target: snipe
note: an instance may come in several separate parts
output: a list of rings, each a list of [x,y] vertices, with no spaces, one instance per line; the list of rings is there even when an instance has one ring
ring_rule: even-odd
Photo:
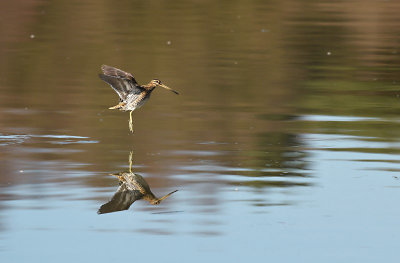
[[[132,152],[129,157],[129,171],[116,173],[111,175],[115,176],[119,179],[120,183],[119,187],[110,201],[102,205],[98,211],[98,214],[110,213],[113,212],[127,210],[135,201],[143,199],[147,201],[153,205],[158,205],[165,199],[174,193],[178,191],[178,190],[173,191],[166,195],[158,199],[152,192],[148,184],[144,178],[140,175],[132,172]]]
[[[132,74],[126,72],[116,68],[107,65],[103,65],[101,68],[103,73],[99,74],[100,78],[111,86],[117,93],[120,99],[120,103],[108,109],[118,109],[122,111],[130,111],[129,129],[133,133],[133,126],[132,113],[135,109],[139,108],[145,104],[150,97],[153,90],[157,87],[161,87],[171,91],[178,95],[179,93],[163,84],[160,80],[154,79],[145,85],[139,85],[136,81]]]

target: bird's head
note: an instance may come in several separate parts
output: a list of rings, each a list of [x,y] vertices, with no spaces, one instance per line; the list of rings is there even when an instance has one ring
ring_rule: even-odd
[[[176,94],[180,94],[178,92],[174,90],[163,84],[162,83],[159,79],[153,79],[150,83],[151,86],[155,88],[156,87],[161,87],[173,92]]]
[[[161,200],[157,199],[158,200],[151,201],[152,206],[153,205],[157,205],[160,204]]]

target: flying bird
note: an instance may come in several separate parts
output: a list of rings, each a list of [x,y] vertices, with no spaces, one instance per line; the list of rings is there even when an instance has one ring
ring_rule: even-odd
[[[130,111],[129,129],[133,134],[133,126],[132,113],[135,109],[139,108],[145,104],[150,97],[153,90],[157,87],[161,87],[171,91],[178,95],[179,93],[165,85],[158,79],[151,80],[148,84],[144,85],[139,85],[136,81],[132,74],[110,66],[102,65],[101,69],[103,73],[99,74],[100,79],[101,79],[107,83],[115,90],[119,97],[120,103],[108,109],[118,109],[122,111]]]

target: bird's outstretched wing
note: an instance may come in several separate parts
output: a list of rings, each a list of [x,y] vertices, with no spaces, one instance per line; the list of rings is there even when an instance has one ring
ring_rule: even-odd
[[[144,196],[138,191],[133,191],[128,189],[126,184],[122,183],[110,201],[102,205],[99,209],[97,213],[102,214],[114,212],[121,211],[129,209],[132,204],[137,200],[141,199]]]
[[[103,65],[101,68],[103,73],[98,75],[101,79],[110,85],[117,93],[122,101],[124,101],[128,94],[136,94],[141,92],[142,88],[138,84],[134,78],[132,74],[126,72],[116,68],[107,65]]]

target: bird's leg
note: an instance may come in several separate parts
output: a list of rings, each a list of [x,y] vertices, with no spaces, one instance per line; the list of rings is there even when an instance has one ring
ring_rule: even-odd
[[[131,151],[129,155],[129,172],[132,173],[132,169],[133,155],[133,151]]]
[[[132,112],[134,111],[130,111],[130,117],[129,124],[129,128],[132,133],[135,131],[133,131],[133,127]]]

